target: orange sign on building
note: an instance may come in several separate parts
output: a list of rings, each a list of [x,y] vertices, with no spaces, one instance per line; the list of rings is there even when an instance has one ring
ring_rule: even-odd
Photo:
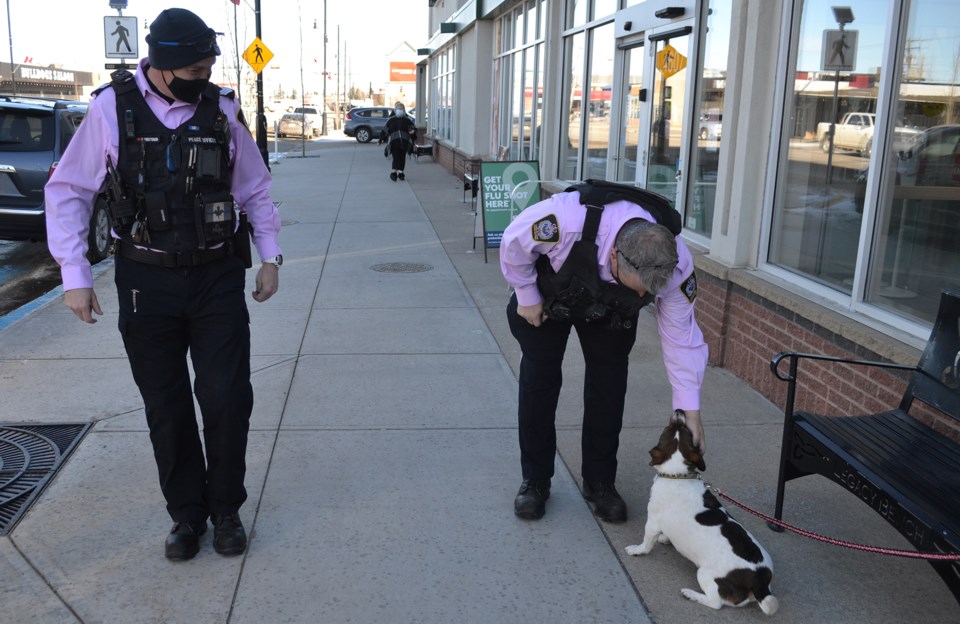
[[[416,66],[414,62],[390,62],[389,66],[390,73],[389,82],[416,82]]]

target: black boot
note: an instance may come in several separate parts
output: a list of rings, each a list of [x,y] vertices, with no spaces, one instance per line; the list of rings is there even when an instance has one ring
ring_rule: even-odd
[[[390,174],[390,178],[392,181],[396,181],[398,179],[398,175],[397,172],[393,171]]]
[[[545,512],[545,501],[550,497],[550,479],[542,480],[524,479],[516,497],[514,503],[515,511],[515,515],[524,519],[535,520],[541,518]]]
[[[247,545],[247,537],[243,526],[237,513],[226,515],[213,515],[212,520],[214,527],[214,547],[217,553],[224,555],[235,555],[243,553]]]
[[[398,177],[401,181],[405,180],[405,175],[403,171],[401,171],[398,173]]]
[[[197,553],[199,549],[199,538],[206,530],[206,520],[201,523],[176,522],[165,540],[165,555],[167,559],[174,561],[180,561],[192,559]]]
[[[583,496],[588,502],[593,503],[593,511],[596,516],[603,521],[613,523],[621,523],[627,520],[627,509],[625,503],[617,491],[613,483],[589,482],[584,481]]]

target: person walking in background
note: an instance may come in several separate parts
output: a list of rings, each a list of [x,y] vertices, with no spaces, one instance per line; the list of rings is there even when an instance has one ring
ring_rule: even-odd
[[[119,299],[119,328],[134,377],[141,393],[167,511],[175,523],[165,541],[165,556],[172,561],[194,558],[210,517],[214,525],[214,550],[223,555],[238,555],[246,549],[247,537],[238,513],[247,496],[244,484],[246,447],[253,397],[250,375],[250,327],[244,292],[250,237],[236,205],[248,216],[262,264],[257,275],[253,299],[263,303],[278,290],[281,258],[278,240],[280,217],[268,193],[272,180],[231,91],[208,83],[219,51],[215,32],[191,11],[175,8],[164,10],[150,26],[148,59],[141,59],[135,76],[123,70],[114,72],[112,82],[98,90],[79,129],[46,186],[48,246],[61,268],[66,305],[86,324],[103,313],[93,288],[92,270],[85,258],[88,224],[95,202],[105,191],[116,240],[115,281]],[[203,445],[200,438],[194,407],[194,391],[203,419]],[[188,351],[194,368],[193,393],[186,359]]]
[[[671,421],[683,419],[693,432],[694,441],[703,451],[704,443],[700,412],[700,391],[709,351],[693,313],[697,289],[692,256],[679,236],[681,219],[663,197],[601,181],[589,181],[525,209],[504,231],[500,247],[501,269],[506,280],[515,291],[507,307],[508,324],[521,349],[518,412],[522,483],[513,503],[517,517],[533,520],[543,517],[552,479],[557,445],[555,415],[562,384],[562,362],[571,328],[577,330],[585,363],[581,452],[584,498],[593,505],[594,514],[603,521],[617,523],[627,520],[627,506],[615,488],[617,457],[627,384],[629,355],[636,338],[639,309],[654,302],[664,361],[673,392]]]
[[[388,143],[385,154],[392,156],[392,169],[390,175],[391,180],[405,180],[404,168],[407,154],[412,153],[416,135],[415,123],[406,113],[404,104],[398,101],[395,105],[395,109],[381,133],[378,144]]]

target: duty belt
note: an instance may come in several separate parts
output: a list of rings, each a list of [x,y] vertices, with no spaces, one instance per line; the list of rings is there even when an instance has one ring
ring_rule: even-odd
[[[121,256],[142,263],[170,268],[200,266],[217,260],[231,254],[229,243],[217,248],[206,250],[199,250],[192,252],[167,252],[142,249],[128,243],[118,240],[116,244],[116,253]]]

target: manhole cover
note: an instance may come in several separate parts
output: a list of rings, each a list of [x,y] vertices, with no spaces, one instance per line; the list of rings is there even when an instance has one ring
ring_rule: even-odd
[[[75,446],[93,423],[78,424],[28,425],[0,425],[0,535],[6,535],[26,512]]]
[[[371,266],[371,270],[380,272],[403,273],[416,273],[429,271],[433,269],[432,265],[419,263],[398,262],[392,263],[384,263]]]

